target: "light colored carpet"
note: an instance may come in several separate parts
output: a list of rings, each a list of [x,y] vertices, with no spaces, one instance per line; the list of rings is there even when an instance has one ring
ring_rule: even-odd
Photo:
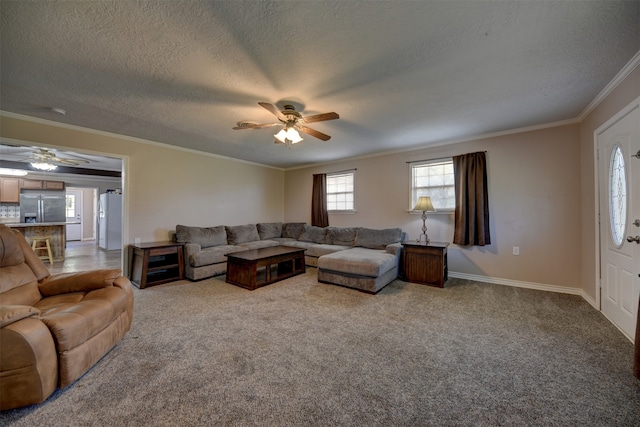
[[[452,279],[444,290],[395,280],[376,296],[316,282],[316,268],[307,268],[307,273],[251,292],[225,283],[223,277],[196,282],[182,281],[136,291],[134,322],[130,333],[90,371],[68,389],[57,392],[43,404],[0,413],[0,424],[20,426],[140,426],[144,425],[223,426],[267,425],[320,426],[514,425],[565,426],[639,425],[640,421],[640,382],[632,376],[633,346],[621,333],[580,297]]]

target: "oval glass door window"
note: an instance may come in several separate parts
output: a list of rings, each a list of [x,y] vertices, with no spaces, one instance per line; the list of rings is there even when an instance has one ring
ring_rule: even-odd
[[[611,159],[609,174],[609,203],[611,232],[614,243],[618,248],[622,245],[626,228],[627,212],[626,170],[625,163],[621,147],[616,144],[613,148]]]

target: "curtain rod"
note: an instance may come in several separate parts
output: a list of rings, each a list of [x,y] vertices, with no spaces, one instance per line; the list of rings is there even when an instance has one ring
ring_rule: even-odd
[[[335,174],[347,172],[354,171],[358,170],[356,169],[358,168],[354,168],[350,169],[341,171],[332,172],[328,172],[325,174]]]
[[[408,161],[406,162],[407,164],[423,162],[431,161],[435,162],[436,161],[442,161],[451,159],[451,158],[455,156],[451,156],[447,157],[439,158],[427,159],[411,161]],[[486,150],[482,151],[482,152],[486,153],[487,152]],[[466,154],[470,154],[472,153],[468,153]]]

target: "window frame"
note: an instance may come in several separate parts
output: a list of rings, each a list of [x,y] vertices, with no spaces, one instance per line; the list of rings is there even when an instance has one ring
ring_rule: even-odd
[[[625,242],[625,234],[629,217],[629,211],[628,178],[629,174],[623,148],[619,143],[615,143],[611,149],[608,174],[608,188],[609,230],[612,242],[617,249],[621,248]],[[619,182],[614,180],[614,163],[617,159],[621,165],[622,176]],[[613,186],[616,182],[622,185],[624,192],[621,194],[613,194]],[[622,209],[613,202],[615,198],[620,198],[621,195],[623,200]],[[616,212],[620,213],[617,216]]]
[[[326,188],[327,206],[327,210],[329,214],[352,214],[356,213],[356,169],[349,170],[331,173],[326,173]],[[329,209],[329,196],[335,194],[343,194],[351,194],[353,199],[353,205],[352,209]],[[352,186],[351,191],[337,192],[329,193],[329,179],[341,176],[349,176],[350,174],[352,181]]]
[[[446,157],[448,158],[443,158],[419,161],[413,162],[409,162],[409,175],[410,179],[409,198],[409,205],[408,212],[415,214],[421,214],[423,211],[417,211],[413,209],[417,201],[417,194],[419,189],[430,188],[452,188],[454,193],[453,206],[445,208],[434,206],[436,210],[429,214],[451,214],[455,212],[455,181],[452,185],[433,186],[421,187],[417,188],[414,184],[416,179],[415,176],[415,170],[418,168],[428,166],[434,166],[437,164],[450,164],[453,169],[453,157]]]

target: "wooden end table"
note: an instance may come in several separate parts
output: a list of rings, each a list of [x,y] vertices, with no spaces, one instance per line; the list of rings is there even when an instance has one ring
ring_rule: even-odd
[[[227,254],[227,265],[226,282],[252,290],[305,272],[305,261],[304,257],[305,249],[283,246],[275,246],[238,252]]]
[[[132,283],[141,289],[151,286],[178,280],[184,279],[184,274],[183,243],[170,242],[149,242],[131,246],[133,252],[131,266],[131,279]]]
[[[406,281],[433,286],[443,287],[448,278],[448,272],[447,249],[449,243],[435,242],[430,242],[426,244],[408,242],[403,244],[402,257],[402,272],[401,277]]]

